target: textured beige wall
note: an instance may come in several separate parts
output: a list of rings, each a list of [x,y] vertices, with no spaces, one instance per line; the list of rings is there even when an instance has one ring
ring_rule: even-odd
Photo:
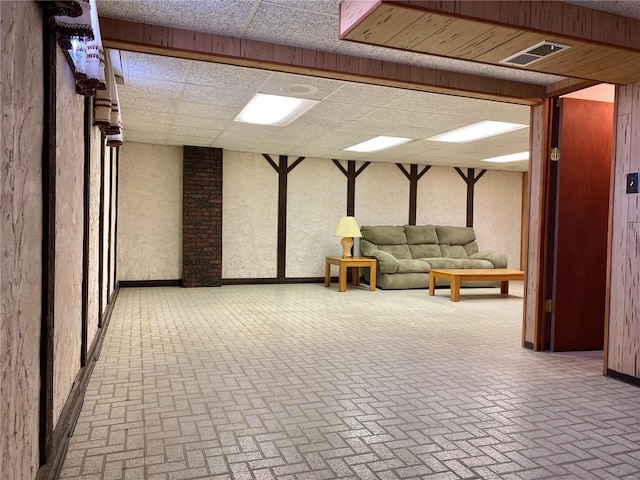
[[[507,255],[509,268],[520,268],[520,245],[522,206],[522,172],[488,170],[475,185],[474,200],[474,228],[480,250],[497,250],[503,252]]]
[[[260,154],[229,151],[225,150],[223,156],[223,245],[222,278],[275,278],[277,273],[277,231],[278,209],[278,174]],[[274,154],[273,159],[277,163],[279,158]]]
[[[453,167],[433,167],[418,181],[416,224],[421,225],[431,224],[436,225],[453,225],[462,226],[466,225],[466,184]]]
[[[90,347],[97,333],[99,318],[99,289],[98,278],[99,270],[98,266],[99,256],[99,209],[100,187],[100,174],[101,136],[100,131],[96,126],[91,129],[90,190],[90,219],[89,242],[89,272],[88,323],[87,336]]]
[[[163,248],[162,253],[153,253],[153,259],[175,257],[180,254],[180,232],[170,235],[164,230],[157,232],[157,226],[171,223],[159,217],[177,218],[179,211],[166,213],[179,202],[174,199],[182,174],[171,169],[181,163],[181,148],[165,147],[129,143],[121,148],[118,241],[118,278],[123,279],[159,279],[180,277],[157,274],[135,277],[126,273],[141,266],[140,249]],[[223,278],[275,278],[277,272],[278,174],[260,154],[225,151],[223,157]],[[293,278],[324,276],[324,256],[340,254],[341,249],[338,238],[332,236],[340,216],[346,215],[347,195],[347,179],[331,160],[316,158],[306,158],[288,174],[286,277]],[[485,250],[501,250],[508,254],[511,266],[518,266],[520,244],[521,172],[488,171],[476,185],[475,222],[480,247]],[[371,163],[356,179],[355,217],[361,225],[402,225],[408,223],[409,203],[409,181],[394,163]],[[466,225],[466,184],[452,167],[432,167],[418,183],[417,224]],[[150,201],[153,205],[145,208],[144,218],[133,217],[131,212],[142,203]],[[159,235],[166,235],[161,243],[156,239]],[[274,162],[278,163],[278,155],[273,155]],[[292,156],[289,165],[297,159]],[[137,250],[131,247],[140,244]]]
[[[117,270],[118,280],[155,280],[178,279],[182,277],[182,147],[152,145],[140,143],[126,142],[120,149],[119,169],[118,234],[117,254],[118,258]]]
[[[347,179],[334,163],[325,159],[307,158],[288,174],[288,203],[286,273],[287,277],[316,277],[324,275],[324,257],[328,255],[341,255],[340,238],[333,237],[333,233],[341,216],[346,214],[346,191]]]
[[[1,252],[0,261],[1,310],[0,319],[0,478],[13,480],[34,479],[38,467],[38,421],[40,374],[41,283],[42,199],[41,170],[42,159],[43,83],[42,22],[39,6],[34,2],[0,2],[0,103],[2,112],[1,207],[2,221],[0,233]]]
[[[395,164],[387,163],[372,163],[357,177],[355,189],[355,208],[354,215],[360,225],[403,225],[408,222],[409,202],[409,185],[408,181],[402,172]],[[346,181],[343,186],[346,197]],[[360,161],[356,168],[360,168]]]
[[[54,331],[54,393],[53,400],[54,422],[58,420],[80,366],[81,336],[82,324],[83,224],[84,134],[84,97],[76,94],[74,77],[60,48],[57,57],[57,99],[56,112],[57,118],[56,173],[56,247]]]
[[[105,158],[103,175],[104,189],[103,206],[102,213],[103,233],[101,241],[103,246],[102,271],[102,290],[100,294],[102,297],[102,310],[101,315],[107,309],[109,279],[108,258],[109,234],[110,188],[110,178],[111,170],[110,166],[111,160],[111,152],[112,148],[105,146],[104,151]]]
[[[117,228],[117,211],[118,207],[116,198],[117,194],[118,172],[119,164],[118,149],[114,147],[111,167],[110,202],[110,235],[109,239],[111,246],[111,254],[109,266],[109,282],[111,295],[114,291],[116,286],[116,278],[117,246],[116,242]]]

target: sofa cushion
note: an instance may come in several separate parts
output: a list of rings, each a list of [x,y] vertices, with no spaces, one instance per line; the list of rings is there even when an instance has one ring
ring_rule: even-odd
[[[439,245],[435,244],[436,245],[425,244],[417,245],[413,245],[409,244],[408,247],[410,251],[413,258],[438,257],[441,255]]]
[[[476,240],[476,236],[474,230],[470,227],[448,226],[436,226],[436,230],[439,241],[440,244],[453,245],[465,245]]]
[[[407,242],[403,227],[399,226],[362,226],[360,230],[363,238],[376,245],[399,245],[406,244]]]
[[[475,254],[479,252],[477,241],[473,241],[463,246],[468,256],[470,257]]]
[[[428,273],[430,269],[430,265],[426,262],[422,260],[406,259],[398,259],[398,268],[397,273],[401,273],[420,272]]]
[[[411,252],[406,244],[394,245],[385,245],[379,244],[377,249],[391,254],[398,259],[412,259]]]
[[[408,245],[433,244],[439,244],[435,226],[431,225],[418,226],[412,225],[405,225],[404,230]]]
[[[429,263],[431,269],[445,269],[464,268],[462,259],[444,258],[422,258],[425,262]]]
[[[454,245],[440,244],[440,252],[442,257],[455,258],[469,258],[465,249],[462,245]]]
[[[490,261],[482,259],[473,259],[469,258],[467,259],[461,259],[462,262],[465,269],[493,269],[494,265]]]
[[[496,251],[486,251],[482,252],[479,252],[470,256],[470,258],[480,259],[487,260],[492,263],[494,268],[507,268],[507,257],[504,253]]]

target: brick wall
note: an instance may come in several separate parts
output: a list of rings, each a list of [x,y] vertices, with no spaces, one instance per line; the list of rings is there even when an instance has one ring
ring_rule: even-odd
[[[185,146],[183,154],[183,286],[191,287],[220,286],[222,273],[222,149],[216,148]]]

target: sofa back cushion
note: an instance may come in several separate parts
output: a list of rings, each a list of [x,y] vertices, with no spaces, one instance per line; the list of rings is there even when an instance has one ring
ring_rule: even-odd
[[[426,244],[437,245],[439,242],[435,226],[431,225],[418,226],[412,225],[405,225],[404,230],[408,245],[421,245]]]
[[[448,226],[436,226],[436,230],[439,241],[440,244],[451,245],[458,245],[463,246],[476,240],[476,236],[474,230],[470,227]]]
[[[456,258],[466,258],[478,252],[478,247],[474,230],[470,227],[448,226],[436,226],[436,230],[440,243],[441,254],[443,257]]]
[[[399,245],[378,245],[378,249],[391,254],[398,259],[412,259],[411,252],[406,244]]]
[[[440,252],[442,257],[448,258],[461,259],[468,258],[468,255],[466,251],[463,246],[459,245],[452,245],[440,244]]]
[[[376,245],[407,245],[407,239],[403,227],[399,226],[362,226],[360,229],[362,236],[362,238]]]
[[[441,256],[440,247],[436,244],[427,244],[413,245],[409,244],[408,247],[411,253],[412,258],[416,259],[425,258],[433,258]]]

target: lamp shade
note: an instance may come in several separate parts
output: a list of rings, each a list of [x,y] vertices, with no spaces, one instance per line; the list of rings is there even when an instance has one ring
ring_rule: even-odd
[[[334,233],[334,236],[339,237],[360,237],[362,236],[358,225],[356,221],[355,217],[349,216],[343,216],[340,220],[338,225]]]

